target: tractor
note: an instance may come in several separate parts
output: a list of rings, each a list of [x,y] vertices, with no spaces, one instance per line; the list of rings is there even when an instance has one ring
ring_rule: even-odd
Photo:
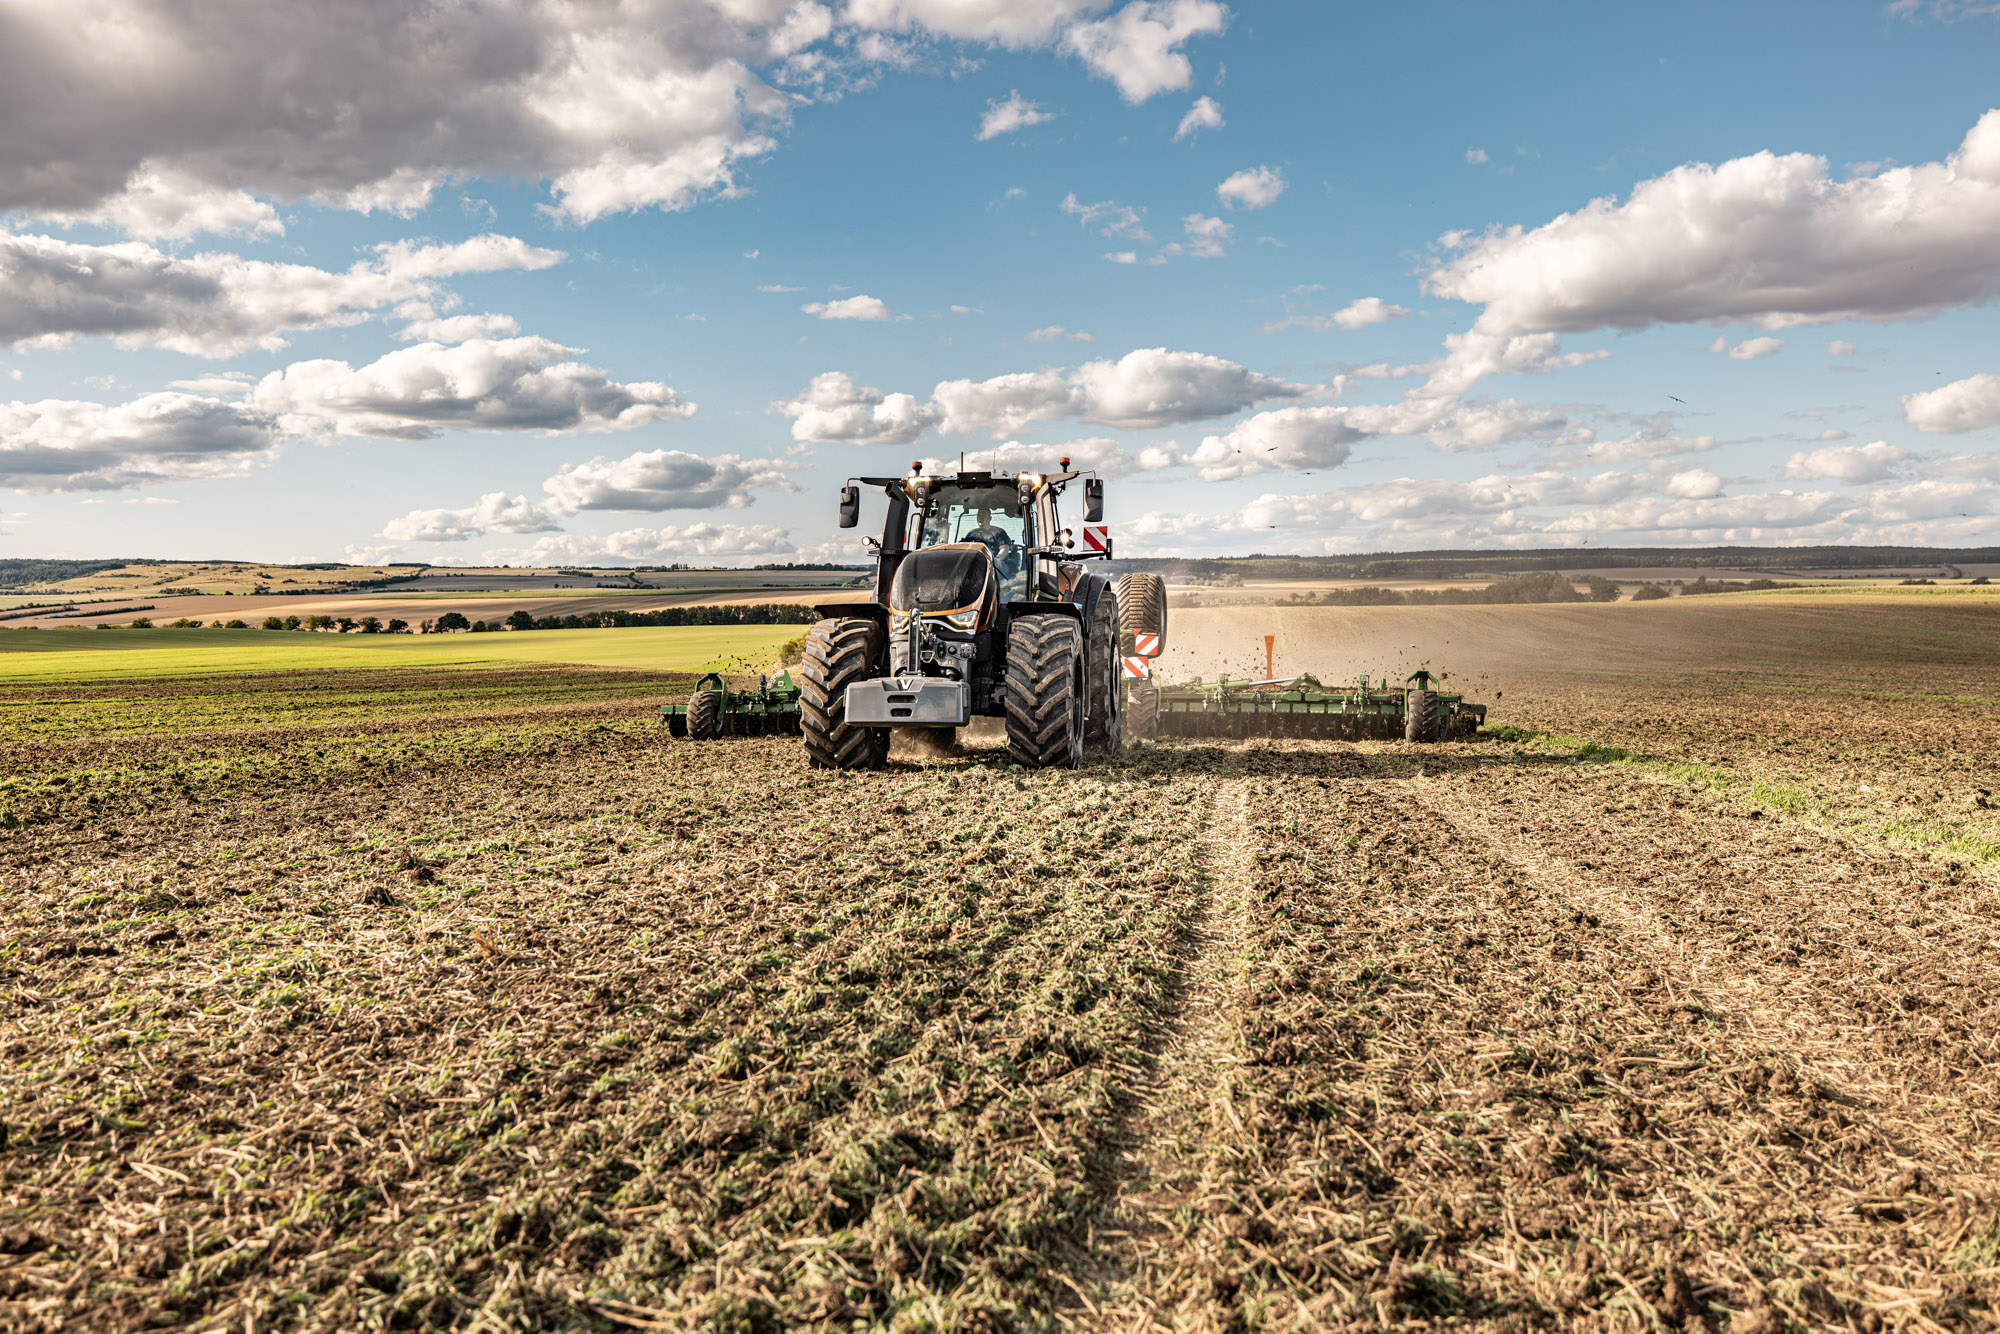
[[[870,601],[817,606],[799,674],[800,728],[809,765],[836,769],[881,768],[895,729],[955,730],[978,716],[1004,718],[1009,759],[1027,768],[1077,768],[1087,750],[1109,755],[1122,748],[1121,638],[1137,630],[1164,634],[1165,587],[1155,574],[1131,574],[1117,581],[1087,570],[1083,562],[1112,555],[1103,517],[1103,481],[1063,460],[1053,474],[960,471],[954,476],[926,475],[920,461],[905,476],[850,478],[840,494],[839,526],[858,526],[862,487],[879,490],[888,502],[882,537],[869,539],[877,567]],[[1084,502],[1084,550],[1058,516],[1058,499],[1080,479]]]

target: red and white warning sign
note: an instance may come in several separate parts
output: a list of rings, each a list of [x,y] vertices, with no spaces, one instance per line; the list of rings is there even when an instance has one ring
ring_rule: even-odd
[[[1140,680],[1149,679],[1151,674],[1150,663],[1146,658],[1137,656],[1123,656],[1122,660],[1124,674],[1127,679]]]
[[[1134,632],[1134,653],[1143,658],[1154,658],[1161,654],[1161,636],[1158,632]]]
[[[1108,525],[1085,525],[1082,531],[1084,544],[1086,551],[1108,553],[1110,550],[1110,541]]]

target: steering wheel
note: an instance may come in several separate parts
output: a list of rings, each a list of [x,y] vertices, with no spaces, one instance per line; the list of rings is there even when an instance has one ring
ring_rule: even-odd
[[[1012,543],[1006,543],[1000,547],[994,558],[996,577],[1003,581],[1014,577],[1020,573],[1024,560],[1022,548]]]

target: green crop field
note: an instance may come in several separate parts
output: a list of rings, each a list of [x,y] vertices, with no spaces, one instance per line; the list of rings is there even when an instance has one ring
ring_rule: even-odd
[[[269,632],[258,630],[0,630],[0,680],[75,680],[363,667],[403,668],[477,665],[487,663],[547,663],[685,671],[756,670],[774,659],[779,646],[802,633],[802,626],[661,627],[420,636]]]

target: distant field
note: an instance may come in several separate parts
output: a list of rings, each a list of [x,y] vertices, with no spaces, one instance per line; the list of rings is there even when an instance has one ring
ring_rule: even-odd
[[[419,636],[307,634],[242,630],[0,630],[0,680],[71,680],[375,666],[396,668],[526,662],[647,668],[675,671],[752,670],[772,659],[778,647],[803,632],[799,626],[700,626]]]
[[[1809,681],[1953,679],[1992,660],[2000,640],[2000,599],[1970,589],[1832,590],[1816,588],[1791,592],[1717,595],[1643,603],[1406,607],[1174,606],[1159,674],[1166,680],[1264,675],[1264,634],[1275,635],[1273,666],[1278,674],[1310,672],[1326,681],[1350,679],[1359,673],[1399,678],[1420,665],[1449,674],[1453,686],[1513,692],[1562,676],[1567,681],[1765,675],[1773,686],[1794,687]]]

